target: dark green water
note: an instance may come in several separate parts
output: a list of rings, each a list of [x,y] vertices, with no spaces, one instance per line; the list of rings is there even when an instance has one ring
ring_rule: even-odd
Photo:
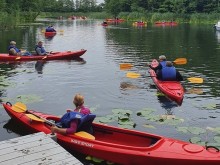
[[[117,25],[111,25],[105,28],[100,25],[101,21],[93,20],[79,21],[56,21],[50,20],[50,23],[42,19],[41,24],[19,27],[16,29],[0,31],[0,52],[7,52],[8,43],[12,40],[16,41],[18,47],[33,51],[36,43],[41,39],[44,43],[45,49],[49,51],[60,51],[86,49],[87,51],[81,60],[57,61],[52,61],[41,64],[34,62],[11,64],[0,63],[0,94],[2,102],[9,101],[13,103],[19,100],[19,96],[26,99],[28,108],[58,115],[62,115],[67,108],[73,108],[72,102],[73,96],[77,93],[82,93],[85,97],[85,104],[93,110],[100,117],[112,114],[112,109],[124,109],[132,111],[131,120],[137,124],[134,129],[148,132],[179,139],[186,141],[195,136],[201,138],[205,141],[213,142],[214,133],[206,127],[220,127],[220,110],[218,105],[220,104],[220,94],[219,77],[220,69],[219,65],[220,57],[220,32],[216,32],[211,25],[191,25],[185,24],[172,27],[155,27],[153,24],[146,27],[135,27],[130,23],[125,23]],[[152,59],[157,58],[162,54],[166,55],[168,59],[173,60],[177,58],[184,57],[189,61],[186,65],[176,65],[176,67],[181,73],[185,79],[189,77],[202,77],[205,83],[199,84],[192,84],[187,81],[183,81],[182,83],[186,90],[182,105],[180,106],[164,97],[157,96],[157,92],[149,75],[146,63],[150,63]],[[26,134],[24,128],[17,128],[16,124],[10,121],[10,118],[2,108],[0,108],[0,129],[1,133],[0,140],[4,140]],[[166,114],[173,115],[177,118],[180,118],[182,122],[177,124],[170,124],[151,121],[136,115],[136,113],[145,108],[150,108],[154,110],[153,114],[158,116]],[[142,76],[137,79],[132,79],[126,78],[126,71],[121,71],[118,64],[127,62],[134,64],[134,67],[128,71],[140,73]],[[53,38],[46,38],[40,31],[52,23],[59,33]],[[177,131],[177,127],[198,127],[207,131],[203,134],[197,135],[189,132],[185,133]],[[131,84],[135,89],[125,88],[124,84]],[[108,123],[117,126],[117,122]]]

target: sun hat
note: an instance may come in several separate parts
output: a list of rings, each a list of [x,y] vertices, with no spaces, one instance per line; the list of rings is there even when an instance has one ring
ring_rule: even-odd
[[[15,45],[17,43],[15,41],[11,41],[10,43],[11,45]]]
[[[166,56],[165,55],[161,55],[160,57],[159,55],[159,60],[166,60]]]

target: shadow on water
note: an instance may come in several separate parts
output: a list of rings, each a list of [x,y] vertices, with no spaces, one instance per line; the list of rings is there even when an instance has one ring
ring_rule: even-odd
[[[18,122],[14,121],[16,120],[10,119],[3,127],[9,134],[13,133],[17,134],[21,136],[24,136],[30,134],[30,131],[21,125],[16,123]]]

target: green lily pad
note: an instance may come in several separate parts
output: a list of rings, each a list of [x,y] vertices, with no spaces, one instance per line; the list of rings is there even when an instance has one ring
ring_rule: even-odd
[[[107,123],[115,121],[113,118],[103,117],[96,117],[95,120],[96,121],[103,123]]]
[[[18,95],[16,98],[16,102],[21,102],[25,104],[29,103],[33,103],[42,101],[44,100],[40,98],[42,97],[35,95]]]
[[[217,127],[213,129],[213,132],[220,134],[220,127]]]
[[[140,110],[142,111],[137,112],[137,116],[140,116],[145,117],[149,115],[150,114],[156,110],[148,108],[147,108],[145,109]]]
[[[117,109],[113,109],[112,112],[116,114],[129,114],[129,115],[133,113],[131,110]]]
[[[148,124],[144,124],[143,127],[155,129],[157,128],[152,125]]]
[[[123,125],[129,125],[134,126],[136,124],[132,121],[119,121],[118,124]]]
[[[198,127],[188,127],[188,131],[193,134],[200,135],[198,134],[202,134],[206,132],[206,130]]]
[[[220,136],[215,136],[214,139],[216,142],[220,144]]]
[[[184,132],[182,133],[187,133],[188,131],[188,127],[177,127],[177,131]]]
[[[103,159],[95,158],[97,157],[92,157],[92,161],[97,162],[95,163],[100,163],[104,161]]]
[[[201,142],[201,138],[199,137],[192,137],[192,139],[191,137],[189,141],[192,143],[197,144],[200,142]]]

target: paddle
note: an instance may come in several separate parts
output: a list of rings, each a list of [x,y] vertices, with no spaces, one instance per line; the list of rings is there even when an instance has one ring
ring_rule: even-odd
[[[191,77],[186,79],[191,83],[203,83],[203,78]]]
[[[191,77],[186,79],[191,83],[203,83],[203,78]],[[131,78],[138,78],[142,75],[141,74],[132,72],[128,72],[126,75],[126,77]],[[157,77],[155,76],[145,76],[148,77]]]
[[[126,74],[126,77],[131,78],[139,78],[141,75],[139,73],[129,72]]]
[[[52,126],[56,125],[55,124],[55,123],[42,117],[31,112],[27,110],[27,106],[24,104],[20,102],[18,102],[13,105],[12,106],[12,110],[14,110],[14,111],[19,113],[23,113],[27,112],[27,114],[24,114],[28,117],[33,120],[41,122],[44,122]],[[93,140],[96,138],[92,135],[86,132],[82,131],[81,131],[79,132],[74,133],[74,135],[86,138]]]
[[[182,65],[187,63],[187,59],[185,58],[177,58],[177,59],[173,61],[173,63],[178,65]],[[120,68],[126,68],[131,69],[129,68],[133,67],[133,65],[129,63],[121,63],[120,66]]]

